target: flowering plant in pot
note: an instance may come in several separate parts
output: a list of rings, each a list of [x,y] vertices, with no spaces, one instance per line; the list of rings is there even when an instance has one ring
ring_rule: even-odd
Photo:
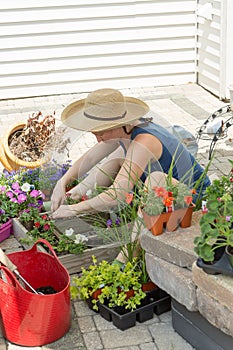
[[[194,250],[203,261],[208,263],[212,263],[222,257],[219,253],[225,251],[221,249],[226,247],[228,253],[233,254],[233,214],[232,216],[233,209],[233,167],[227,176],[224,175],[219,179],[214,180],[212,184],[206,189],[205,206],[205,211],[200,220],[201,235],[194,238]],[[232,161],[229,162],[233,165]]]
[[[46,239],[52,246],[58,255],[67,254],[67,253],[74,254],[80,254],[87,248],[85,243],[87,239],[84,235],[75,235],[72,228],[67,229],[65,233],[57,234],[55,228],[54,221],[50,219],[48,215],[40,212],[35,208],[31,207],[21,212],[19,220],[28,230],[25,238],[21,238],[21,242],[29,246],[30,246],[39,239]]]
[[[9,172],[5,169],[3,173],[5,180],[9,185],[16,181],[21,184],[28,183],[35,187],[33,188],[42,191],[46,195],[50,195],[57,182],[67,171],[71,166],[71,160],[67,160],[66,162],[60,164],[53,158],[51,161],[36,168],[32,169],[28,169],[25,167],[20,167],[18,170]]]
[[[173,183],[167,181],[166,186],[159,186],[155,187],[147,186],[141,189],[140,193],[141,203],[141,210],[145,224],[149,230],[151,230],[154,235],[162,234],[165,224],[168,231],[174,231],[179,225],[182,227],[186,227],[190,226],[192,214],[194,208],[193,199],[194,189],[191,190],[187,185],[181,182]]]
[[[136,262],[127,262],[123,270],[118,264],[112,264],[104,260],[98,263],[96,257],[92,256],[93,263],[88,269],[82,268],[81,276],[75,277],[73,278],[73,282],[71,286],[71,292],[72,298],[80,297],[85,300],[91,300],[93,309],[98,311],[98,303],[102,304],[106,303],[109,307],[123,306],[127,309],[132,310],[138,306],[146,295],[142,290],[140,280],[141,272],[136,267]]]
[[[0,200],[2,208],[7,213],[12,217],[18,216],[21,211],[28,208],[28,207],[41,208],[43,204],[43,197],[44,199],[43,193],[39,190],[35,190],[29,183],[25,183],[21,186],[18,182],[14,182],[11,184],[1,185],[0,190]]]

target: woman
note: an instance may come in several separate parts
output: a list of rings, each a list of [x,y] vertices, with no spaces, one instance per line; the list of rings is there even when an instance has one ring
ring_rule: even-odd
[[[99,142],[77,160],[57,184],[54,190],[51,200],[51,208],[53,212],[52,218],[67,217],[89,212],[109,210],[115,206],[117,202],[116,197],[123,199],[128,192],[133,189],[138,179],[145,181],[149,172],[152,185],[162,183],[172,164],[174,181],[182,181],[192,188],[202,175],[204,170],[178,139],[164,128],[152,122],[148,105],[142,101],[131,97],[124,97],[118,90],[110,89],[100,89],[89,94],[86,99],[74,102],[63,111],[61,118],[63,123],[72,128],[93,132]],[[88,174],[82,182],[70,191],[71,198],[78,199],[89,190],[94,189],[96,185],[108,187],[108,189],[95,197],[72,205],[62,205],[66,197],[65,187],[74,179]],[[208,177],[204,176],[198,190],[201,198],[206,188],[210,183]]]

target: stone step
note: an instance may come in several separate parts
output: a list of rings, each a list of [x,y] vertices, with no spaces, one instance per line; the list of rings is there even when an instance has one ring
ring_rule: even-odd
[[[219,274],[220,275],[211,275],[206,273],[194,263],[192,271],[192,277],[193,281],[197,287],[197,301],[199,312],[212,324],[216,327],[220,329],[227,334],[231,335],[233,337],[233,281],[232,277]],[[233,339],[232,340],[232,349],[233,347]]]
[[[198,309],[196,295],[196,286],[192,280],[192,272],[186,268],[183,268],[168,262],[156,256],[146,252],[146,260],[147,270],[149,275],[153,282],[168,293],[172,297],[176,300],[183,305],[185,305],[188,310],[193,311],[197,311]]]

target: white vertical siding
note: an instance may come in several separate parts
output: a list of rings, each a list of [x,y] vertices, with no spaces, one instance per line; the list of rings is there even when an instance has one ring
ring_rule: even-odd
[[[233,55],[233,45],[232,40],[233,26],[232,22],[233,14],[233,8],[232,1],[226,0],[214,0],[210,1],[206,0],[198,0],[198,9],[207,4],[212,4],[212,19],[207,19],[201,16],[197,16],[197,82],[202,86],[222,99],[229,98],[229,92],[227,86],[232,82],[233,84],[233,71],[232,67]]]
[[[127,0],[41,0],[37,2],[30,0],[13,0],[9,1],[1,1],[0,8],[0,95],[1,99],[87,91],[108,86],[119,88],[181,84],[189,82],[195,82],[195,15],[196,1],[190,0],[143,0],[139,1]]]

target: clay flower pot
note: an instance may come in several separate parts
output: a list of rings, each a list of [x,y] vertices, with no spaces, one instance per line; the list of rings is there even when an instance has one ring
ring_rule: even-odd
[[[36,168],[40,166],[45,163],[45,159],[44,158],[37,161],[28,162],[21,159],[14,155],[11,151],[9,147],[9,140],[12,135],[17,132],[20,132],[24,128],[26,124],[24,123],[19,123],[9,129],[5,134],[2,139],[2,143],[3,149],[0,155],[1,159],[1,161],[7,170],[10,171],[19,169],[21,167],[32,168],[30,169]]]
[[[192,215],[195,205],[194,205],[189,206],[191,207],[178,209],[172,212],[162,213],[158,215],[153,216],[146,214],[142,208],[142,211],[143,219],[147,228],[147,229],[151,231],[153,235],[158,235],[162,234],[165,228],[168,232],[172,232],[176,230],[179,226],[183,228],[189,227],[191,224]]]

